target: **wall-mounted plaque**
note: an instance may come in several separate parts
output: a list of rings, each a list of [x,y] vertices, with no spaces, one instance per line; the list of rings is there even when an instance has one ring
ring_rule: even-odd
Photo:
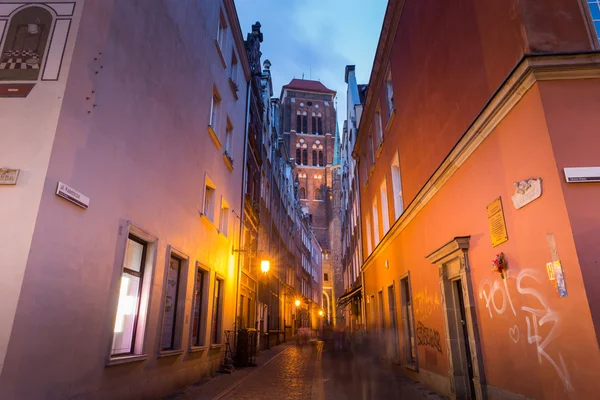
[[[56,194],[61,197],[85,209],[89,208],[89,203],[90,199],[78,191],[65,184],[59,181],[58,183]]]
[[[513,204],[516,209],[519,209],[530,203],[540,197],[542,193],[542,178],[536,179],[529,179],[514,183],[515,188],[515,192],[512,198]]]
[[[16,185],[18,178],[19,173],[20,169],[8,169],[0,168],[0,185]]]
[[[488,222],[492,244],[495,247],[507,241],[508,240],[507,233],[503,211],[501,197],[499,197],[496,199],[486,207],[487,209]]]

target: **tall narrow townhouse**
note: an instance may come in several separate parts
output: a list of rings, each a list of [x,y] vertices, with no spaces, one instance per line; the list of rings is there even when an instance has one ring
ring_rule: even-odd
[[[0,6],[0,124],[2,172],[0,219],[0,268],[4,274],[0,291],[0,399],[130,399],[157,398],[213,372],[223,363],[224,348],[234,324],[240,224],[247,95],[250,70],[233,1],[183,2],[77,0],[58,2],[1,1]]]
[[[600,199],[597,108],[600,103],[600,58],[597,27],[600,13],[597,1],[559,0],[544,3],[536,0],[433,2],[413,0],[389,1],[354,150],[359,162],[365,304],[370,332],[378,333],[386,358],[403,364],[406,374],[456,398],[476,399],[491,398],[590,399],[598,396],[600,312],[598,253],[600,211],[594,205]]]

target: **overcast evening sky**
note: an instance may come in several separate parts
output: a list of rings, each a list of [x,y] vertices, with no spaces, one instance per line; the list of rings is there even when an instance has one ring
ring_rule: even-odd
[[[346,65],[355,65],[358,84],[368,83],[387,2],[386,0],[235,0],[244,39],[251,30],[251,26],[257,21],[261,22],[264,40],[261,45],[262,61],[269,59],[272,64],[271,70],[274,88],[274,97],[279,97],[282,86],[297,78],[320,80],[324,85],[338,93],[338,118],[341,132],[346,106],[346,85],[344,81],[344,70]]]

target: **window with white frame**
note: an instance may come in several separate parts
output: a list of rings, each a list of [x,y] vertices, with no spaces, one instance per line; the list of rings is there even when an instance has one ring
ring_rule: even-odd
[[[372,251],[372,245],[371,224],[371,220],[370,213],[367,213],[365,227],[366,227],[366,231],[367,251],[367,255],[369,255]]]
[[[180,255],[170,250],[169,260],[166,274],[165,295],[163,309],[163,319],[161,341],[161,350],[175,350],[181,348],[181,335],[183,323],[182,319],[184,306],[185,292],[186,260]]]
[[[386,96],[386,105],[387,107],[388,121],[391,116],[391,114],[395,111],[394,98],[393,84],[392,79],[391,68],[392,67],[388,66],[388,70],[386,76],[385,82]]]
[[[383,142],[383,134],[384,136],[382,120],[381,106],[379,105],[378,105],[374,116],[375,142],[375,146],[376,152],[382,144]]]
[[[223,10],[220,10],[218,22],[218,27],[216,40],[220,50],[222,51],[225,47],[225,43],[227,36],[227,21],[223,12]]]
[[[401,175],[399,161],[399,156],[397,151],[391,164],[392,186],[393,193],[394,209],[395,219],[398,219],[404,210],[403,205],[403,200],[401,180]]]
[[[238,85],[239,85],[238,79],[239,79],[240,64],[239,64],[235,51],[232,51],[231,63],[230,78],[232,85],[233,83],[232,87],[236,93],[239,89]]]
[[[130,232],[127,239],[123,266],[121,274],[118,304],[116,313],[111,351],[111,357],[138,355],[143,354],[143,342],[146,312],[147,308],[151,283],[152,264],[150,246],[152,245],[150,238],[135,234],[134,229],[130,227]]]
[[[378,245],[379,241],[379,216],[377,204],[377,195],[373,200],[372,206],[373,224],[374,248]]]
[[[222,320],[223,300],[224,284],[224,280],[217,277],[215,279],[214,293],[213,304],[212,316],[211,333],[211,344],[222,344]]]
[[[384,236],[388,231],[390,226],[389,219],[388,203],[387,181],[385,176],[380,187],[381,205],[382,216],[383,232]]]
[[[233,158],[233,126],[228,116],[227,118],[226,128],[225,135],[225,149],[224,153],[231,161]]]
[[[209,270],[204,268],[199,264],[197,264],[194,287],[192,327],[191,343],[192,347],[199,347],[205,345],[206,319],[206,308],[208,297],[208,282]]]
[[[205,190],[204,195],[204,208],[203,213],[211,222],[215,223],[214,217],[214,213],[216,202],[215,204],[216,192],[216,188],[214,184],[210,178],[206,176]]]
[[[219,128],[220,130],[219,124],[221,109],[221,97],[215,85],[212,94],[211,105],[210,122],[210,126],[217,137],[219,136]]]
[[[600,40],[600,0],[587,0],[588,6],[590,11],[590,15],[594,26],[596,35]]]
[[[222,199],[221,202],[220,218],[219,223],[219,231],[224,234],[222,235],[228,236],[229,224],[229,219],[230,209],[229,205],[226,201]]]

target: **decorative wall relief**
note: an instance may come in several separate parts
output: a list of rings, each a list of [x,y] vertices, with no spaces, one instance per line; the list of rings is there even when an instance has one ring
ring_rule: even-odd
[[[10,20],[6,33],[6,37],[0,58],[0,80],[38,80],[44,55],[52,27],[53,18],[50,12],[43,8],[34,6],[25,8],[17,12]]]
[[[16,185],[18,178],[20,170],[18,169],[14,169],[0,168],[0,185]]]
[[[518,182],[514,183],[515,188],[515,192],[512,198],[513,204],[516,209],[519,209],[530,203],[541,196],[542,192],[542,178],[532,179],[525,180]]]

